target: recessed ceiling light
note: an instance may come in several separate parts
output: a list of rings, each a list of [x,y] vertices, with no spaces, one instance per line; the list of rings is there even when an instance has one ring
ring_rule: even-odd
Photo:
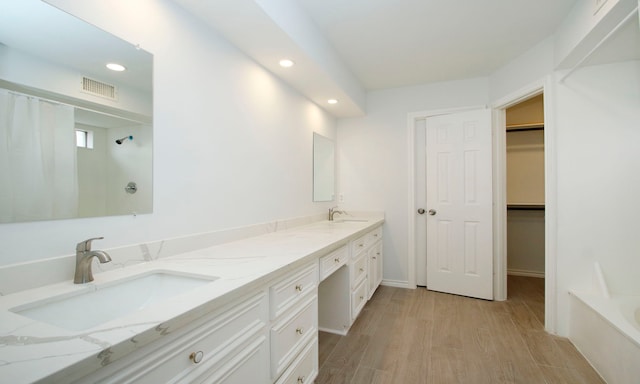
[[[110,63],[106,64],[106,67],[111,70],[121,72],[127,70],[125,69],[127,68],[122,65],[115,63]]]
[[[330,104],[337,104],[338,102],[338,100],[334,99],[330,99],[326,101]]]
[[[292,67],[295,63],[292,60],[288,59],[283,59],[279,61],[280,66],[286,68]]]

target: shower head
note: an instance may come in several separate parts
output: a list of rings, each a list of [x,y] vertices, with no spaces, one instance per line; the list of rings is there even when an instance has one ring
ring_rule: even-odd
[[[115,140],[115,142],[119,145],[121,145],[125,140],[130,139],[128,140],[133,140],[133,136],[126,136],[120,139]]]

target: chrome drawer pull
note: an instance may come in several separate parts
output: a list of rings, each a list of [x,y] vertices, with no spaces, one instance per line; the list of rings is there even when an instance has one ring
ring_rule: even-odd
[[[338,258],[336,258],[334,259],[335,263],[339,263],[340,261],[340,259]]]
[[[295,290],[299,292],[300,292],[304,289],[303,288],[301,284],[299,284],[295,286]]]
[[[201,362],[203,358],[204,354],[202,351],[196,351],[198,352],[193,352],[189,355],[189,359],[194,363],[197,364]]]
[[[300,327],[296,329],[296,333],[300,335],[302,335],[304,333],[304,329],[301,327]]]
[[[297,382],[300,384],[304,384],[305,380],[305,376],[300,376],[299,378],[298,376]]]
[[[364,269],[363,268],[359,268],[360,273],[361,272],[364,272]]]

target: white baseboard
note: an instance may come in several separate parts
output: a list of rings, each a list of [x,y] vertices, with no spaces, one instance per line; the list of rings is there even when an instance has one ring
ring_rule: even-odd
[[[409,285],[407,281],[391,280],[384,279],[383,281],[382,279],[381,285],[395,287],[409,289]]]
[[[507,272],[508,275],[518,276],[533,277],[540,278],[544,278],[545,276],[544,272],[534,271],[525,270],[513,269],[508,269]]]

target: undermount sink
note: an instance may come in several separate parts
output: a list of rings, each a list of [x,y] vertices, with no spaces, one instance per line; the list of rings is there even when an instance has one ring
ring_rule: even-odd
[[[52,297],[36,302],[12,308],[11,312],[42,322],[73,331],[82,331],[132,313],[168,299],[177,295],[182,294],[215,281],[217,277],[184,274],[168,271],[155,271],[101,285],[89,286],[83,291]]]
[[[358,223],[367,222],[370,220],[366,219],[337,219],[333,221],[337,223]]]

